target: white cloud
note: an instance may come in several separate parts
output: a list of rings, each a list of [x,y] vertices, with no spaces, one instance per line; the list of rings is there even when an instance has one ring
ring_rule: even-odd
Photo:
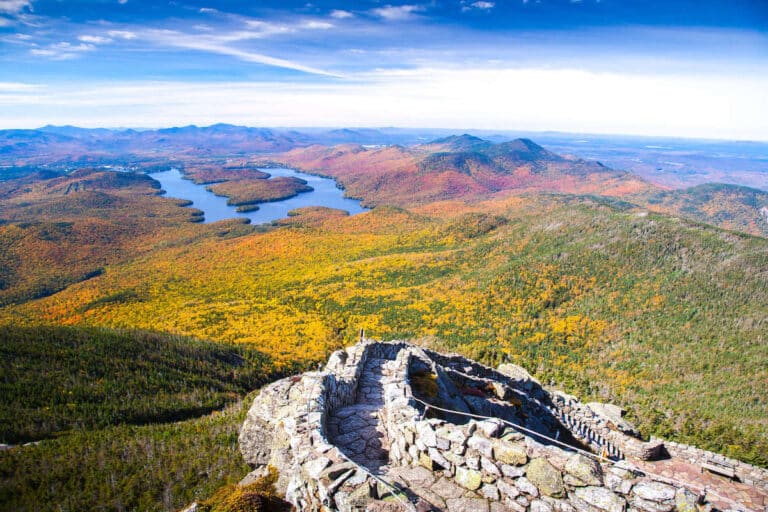
[[[229,43],[264,37],[263,32],[239,31],[221,35],[195,34],[188,34],[180,32],[167,30],[153,30],[145,32],[144,37],[155,44],[174,47],[201,51],[234,57],[243,61],[267,65],[282,68],[295,70],[313,74],[329,76],[337,76],[332,73],[313,67],[304,65],[298,62],[269,56],[261,53],[228,46]]]
[[[495,6],[495,2],[485,1],[477,1],[473,3],[470,5],[478,9],[487,10],[493,9]]]
[[[316,30],[325,30],[333,28],[335,26],[331,23],[322,21],[313,20],[305,22],[301,24],[301,28],[311,29]]]
[[[29,0],[0,0],[0,13],[15,14],[19,13],[25,10],[32,10],[32,2]]]
[[[30,54],[34,56],[43,57],[49,58],[53,60],[67,60],[71,59],[76,58],[77,54],[73,53],[62,52],[51,49],[30,49]]]
[[[104,44],[112,42],[112,39],[105,37],[101,36],[87,35],[78,36],[78,40],[85,43],[96,44]]]
[[[233,57],[246,62],[256,63],[314,74],[328,76],[340,76],[331,72],[315,67],[303,64],[297,61],[275,57],[243,47],[247,42],[264,39],[272,36],[293,33],[302,30],[328,30],[335,26],[330,22],[319,20],[309,20],[299,21],[294,25],[281,24],[254,19],[240,19],[245,29],[219,32],[193,33],[171,30],[146,30],[141,33],[141,37],[148,42],[160,46],[189,49]]]
[[[10,26],[12,25],[12,21],[10,19],[3,17],[0,16],[0,27],[5,27]]]
[[[38,126],[49,123],[94,126],[147,126],[150,119],[154,126],[227,122],[257,126],[373,126],[440,127],[458,129],[540,130],[768,140],[768,119],[762,114],[768,110],[768,73],[761,73],[750,76],[646,75],[589,72],[570,69],[421,69],[382,71],[333,84],[280,83],[147,83],[60,88],[0,96],[0,127]]]
[[[213,8],[200,8],[198,12],[204,14],[212,14],[220,12],[217,9]]]
[[[111,30],[106,33],[112,38],[128,40],[136,39],[137,35],[135,32],[122,30]]]
[[[354,14],[348,11],[344,10],[333,10],[330,14],[331,17],[337,19],[344,19],[354,17]]]
[[[17,82],[0,82],[0,93],[19,92],[27,92],[43,88],[44,86],[37,84],[32,84]]]
[[[34,45],[34,43],[29,42],[34,38],[30,35],[21,33],[17,33],[1,38],[0,41],[7,43],[22,45]]]
[[[93,51],[95,48],[92,44],[82,43],[76,45],[66,42],[60,42],[44,48],[34,48],[30,50],[30,55],[48,58],[52,60],[70,60],[78,57],[84,52]]]
[[[232,32],[238,34],[246,36],[242,38],[261,38],[273,35],[289,33],[295,30],[285,25],[268,22],[261,20],[245,20],[246,27],[252,30],[245,32]],[[249,33],[252,36],[248,36]]]
[[[400,21],[412,19],[414,17],[414,13],[420,12],[425,10],[424,7],[416,5],[410,5],[394,6],[388,5],[384,7],[372,9],[371,12],[375,15],[390,21]]]

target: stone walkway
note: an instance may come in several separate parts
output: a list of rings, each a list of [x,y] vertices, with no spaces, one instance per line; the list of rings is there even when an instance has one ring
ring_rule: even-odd
[[[707,488],[726,498],[726,502],[711,494],[707,496],[708,500],[722,509],[729,509],[739,505],[751,511],[768,511],[768,496],[758,488],[730,480],[724,477],[701,471],[701,467],[678,458],[672,458],[658,461],[647,461],[631,460],[638,468],[647,472],[690,484],[700,488]]]
[[[389,459],[385,434],[385,426],[382,421],[381,417],[384,400],[384,393],[382,384],[384,365],[389,361],[385,359],[370,358],[366,362],[359,381],[357,391],[357,400],[355,404],[335,411],[327,420],[327,433],[330,441],[352,460],[375,474],[385,471]]]

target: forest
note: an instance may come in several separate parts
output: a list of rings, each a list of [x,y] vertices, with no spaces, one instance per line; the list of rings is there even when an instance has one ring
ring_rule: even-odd
[[[182,201],[161,196],[150,175],[89,168],[72,173],[15,178],[0,183],[0,323],[4,443],[42,442],[0,451],[0,503],[15,510],[33,510],[36,502],[64,510],[128,508],[166,511],[209,496],[218,488],[239,480],[247,471],[237,453],[236,435],[247,394],[267,382],[321,364],[331,352],[354,342],[362,328],[370,338],[415,340],[436,349],[456,351],[490,365],[514,361],[545,383],[588,400],[613,402],[625,407],[645,436],[659,435],[768,467],[768,403],[758,383],[767,381],[768,239],[703,223],[718,205],[728,205],[730,188],[699,189],[686,197],[654,191],[637,178],[580,161],[572,165],[545,152],[543,161],[520,162],[541,153],[534,145],[511,144],[512,157],[485,149],[514,168],[493,170],[486,159],[432,158],[433,165],[466,165],[470,174],[411,165],[401,149],[337,151],[332,158],[319,147],[284,157],[320,173],[311,161],[352,160],[330,172],[375,209],[353,216],[325,208],[302,209],[271,225],[251,226],[235,220],[206,224],[194,222],[200,214]],[[201,181],[247,194],[257,190],[233,185],[243,180],[263,184],[265,176],[252,170],[214,173],[195,159]],[[672,210],[694,200],[703,214],[683,219]],[[524,188],[492,190],[502,184],[520,183],[530,173],[537,174]],[[670,211],[656,212],[637,201],[638,194]],[[742,192],[743,199],[761,206],[763,197]],[[364,176],[356,166],[365,157],[372,165]],[[245,159],[237,158],[232,165],[250,170]],[[76,479],[72,467],[88,468]]]

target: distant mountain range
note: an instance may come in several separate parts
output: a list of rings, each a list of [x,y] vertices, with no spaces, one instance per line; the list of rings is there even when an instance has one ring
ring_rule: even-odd
[[[710,160],[706,171],[693,178],[690,173],[659,168],[649,172],[647,163],[629,166],[641,174],[612,168],[594,160],[559,154],[527,138],[505,139],[497,133],[486,139],[471,134],[447,135],[442,130],[374,129],[276,129],[217,124],[205,127],[191,126],[146,130],[122,129],[89,129],[72,126],[46,126],[33,130],[0,130],[0,180],[9,179],[33,172],[66,172],[85,167],[125,168],[150,172],[172,166],[230,165],[226,162],[287,165],[336,178],[351,196],[362,198],[367,205],[390,204],[407,207],[448,200],[474,201],[537,192],[617,197],[645,208],[768,237],[768,192],[740,186],[740,178],[747,184],[760,183],[760,160],[753,154],[760,143],[709,144],[721,155],[729,155],[730,172],[713,167],[719,162]],[[632,139],[618,137],[614,142],[603,142],[607,148],[620,147],[621,160],[627,158]],[[755,172],[734,170],[740,150],[750,153],[740,161],[756,162]],[[678,141],[667,146],[679,156],[685,143]],[[730,183],[713,185],[701,182],[709,176]],[[555,147],[562,147],[563,141],[543,133],[544,140],[552,140]],[[665,151],[661,146],[647,145],[646,151]],[[669,185],[694,184],[679,190],[670,190]],[[591,144],[587,153],[600,149],[600,145]],[[689,142],[689,146],[701,148],[703,143]]]
[[[164,151],[172,151],[178,155],[235,154],[282,151],[315,144],[332,145],[353,143],[368,147],[390,145],[411,146],[431,142],[437,145],[456,139],[456,130],[400,128],[258,128],[221,124],[206,127],[191,126],[157,129],[89,129],[70,126],[46,126],[32,130],[0,130],[0,166],[44,163],[51,166],[56,159],[62,167],[71,161],[81,165],[84,152],[90,154],[89,162],[100,163],[92,152],[97,150],[105,156],[133,161],[150,158]],[[518,138],[534,140],[554,153],[590,160],[598,160],[610,167],[629,171],[657,184],[673,188],[683,188],[709,182],[718,182],[749,186],[768,191],[768,142],[704,140],[636,136],[497,130],[472,130],[474,138],[482,137],[480,144],[504,142]],[[459,142],[465,147],[454,147],[453,151],[475,150],[474,142],[470,136]]]
[[[123,129],[90,129],[71,126],[45,126],[39,129],[23,130],[0,130],[0,161],[11,159],[31,159],[36,161],[41,154],[60,156],[61,160],[96,151],[110,154],[114,156],[145,155],[163,151],[173,151],[185,154],[215,154],[223,151],[234,154],[243,153],[285,151],[292,148],[317,144],[339,144],[352,142],[371,145],[412,144],[422,141],[420,136],[413,132],[394,129],[347,129],[299,131],[290,129],[255,128],[225,124],[217,124],[205,127],[191,126],[145,130]]]

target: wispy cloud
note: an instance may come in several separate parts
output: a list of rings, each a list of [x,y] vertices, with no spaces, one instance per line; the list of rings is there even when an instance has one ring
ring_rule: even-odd
[[[0,93],[19,92],[27,92],[44,88],[44,86],[39,84],[33,84],[18,82],[0,82]]]
[[[29,0],[0,0],[0,13],[13,14],[17,14],[22,12],[26,10],[32,10],[32,2]]]
[[[339,19],[345,19],[354,17],[354,14],[350,12],[345,10],[340,10],[339,9],[331,11],[330,15],[332,18]]]
[[[408,5],[396,6],[388,5],[384,7],[372,9],[371,13],[386,20],[393,21],[402,21],[412,19],[415,17],[415,13],[421,12],[425,10],[424,6],[414,5]]]
[[[328,76],[339,76],[331,72],[302,64],[296,61],[269,56],[262,53],[231,46],[231,43],[246,41],[252,39],[259,39],[265,37],[266,33],[257,31],[238,31],[216,35],[202,34],[189,34],[177,31],[163,30],[150,30],[143,34],[148,41],[159,45],[201,51],[234,57],[243,61],[299,71],[312,74]],[[265,29],[267,33],[272,33],[270,29]]]
[[[314,20],[309,20],[302,23],[300,27],[313,30],[325,30],[329,29],[334,28],[334,24],[329,22]]]
[[[3,43],[7,43],[19,45],[34,45],[32,41],[33,37],[28,34],[17,33],[6,36],[0,39]]]
[[[462,12],[467,12],[475,10],[488,11],[492,10],[496,6],[495,2],[487,1],[477,1],[470,3],[466,0],[463,0],[461,3],[463,4],[462,8]],[[528,0],[522,0],[525,2]]]
[[[253,19],[247,19],[244,21],[248,31],[239,31],[237,30],[229,32],[230,36],[224,35],[222,37],[228,40],[259,39],[274,35],[284,34],[294,32],[295,29],[286,25],[282,24]]]
[[[82,35],[78,37],[78,40],[84,43],[93,44],[106,44],[112,42],[112,39],[107,37],[90,35]]]
[[[24,24],[26,19],[31,17],[32,5],[31,0],[0,0],[0,28],[11,27],[20,23]]]
[[[260,51],[245,47],[250,42],[288,34],[296,34],[308,31],[321,31],[333,28],[334,24],[324,20],[312,19],[297,20],[294,24],[289,24],[235,16],[236,24],[240,26],[215,29],[209,31],[190,33],[178,30],[158,29],[145,30],[139,33],[140,37],[149,43],[162,46],[187,49],[233,57],[246,62],[255,63],[324,76],[340,76],[335,73],[302,63],[296,60],[271,56]],[[113,30],[110,35],[116,34]]]
[[[106,33],[110,38],[130,40],[138,38],[136,33],[132,31],[122,30],[111,30]]]
[[[93,50],[96,48],[92,44],[82,43],[74,45],[68,42],[61,42],[42,48],[34,48],[30,50],[30,54],[34,56],[47,58],[53,60],[69,60],[77,58],[84,52],[88,52]]]

